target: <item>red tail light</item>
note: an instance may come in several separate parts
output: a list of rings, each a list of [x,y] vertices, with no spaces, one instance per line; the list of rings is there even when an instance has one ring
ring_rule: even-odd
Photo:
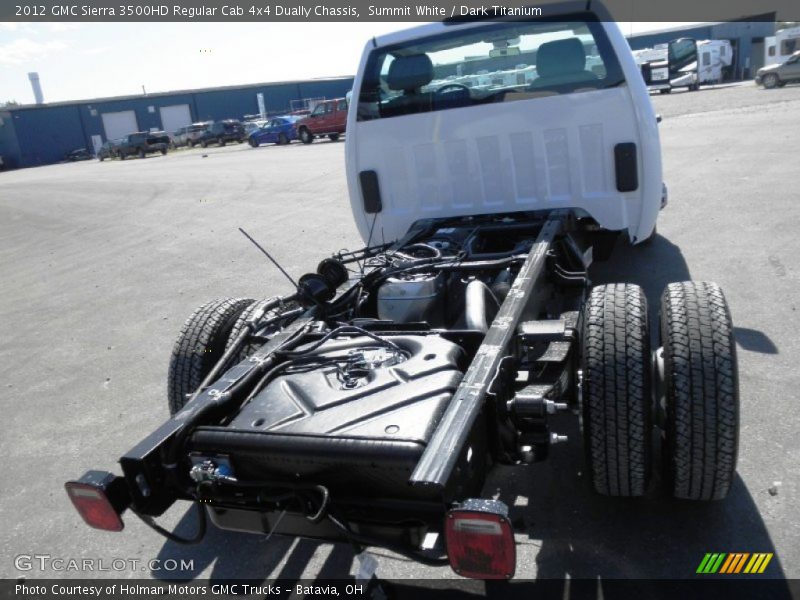
[[[109,473],[97,471],[88,471],[80,480],[67,482],[65,488],[70,499],[78,512],[86,523],[93,528],[110,531],[121,531],[124,527],[120,514],[127,506],[129,502],[124,480]]]
[[[480,579],[510,579],[515,573],[516,551],[512,527],[507,517],[508,509],[504,503],[494,500],[469,499],[458,508],[448,512],[445,525],[445,536],[448,556],[451,566],[456,573],[464,577]]]

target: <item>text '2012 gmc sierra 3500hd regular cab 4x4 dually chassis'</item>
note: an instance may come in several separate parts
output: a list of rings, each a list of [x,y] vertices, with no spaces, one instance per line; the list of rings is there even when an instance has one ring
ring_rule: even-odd
[[[346,170],[353,214],[366,245],[362,250],[334,254],[298,280],[295,295],[268,300],[226,299],[205,303],[187,321],[172,352],[167,389],[171,418],[120,458],[122,476],[94,470],[67,485],[67,492],[87,524],[101,529],[121,531],[123,511],[130,510],[167,536],[153,521],[179,499],[196,503],[201,538],[208,517],[221,529],[349,541],[357,547],[381,546],[426,563],[449,564],[462,577],[507,579],[516,573],[515,540],[507,506],[481,490],[494,464],[528,465],[546,458],[552,443],[567,441],[547,425],[551,414],[568,410],[580,416],[591,482],[600,495],[641,497],[650,484],[652,432],[663,437],[665,484],[674,497],[699,501],[725,498],[734,477],[738,437],[737,367],[730,315],[723,294],[714,283],[670,283],[661,298],[659,347],[652,351],[646,300],[640,287],[626,283],[590,287],[589,262],[605,258],[618,234],[637,244],[651,237],[665,200],[656,114],[625,39],[602,5],[564,4],[558,18],[434,23],[369,40],[355,78],[346,145]]]

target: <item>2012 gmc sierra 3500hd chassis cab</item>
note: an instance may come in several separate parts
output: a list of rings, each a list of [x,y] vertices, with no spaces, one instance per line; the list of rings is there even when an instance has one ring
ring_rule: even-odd
[[[703,501],[725,498],[734,477],[738,437],[737,367],[730,315],[722,292],[714,283],[671,283],[661,297],[659,343],[652,352],[646,299],[638,286],[626,283],[591,287],[587,271],[591,261],[604,259],[619,234],[635,245],[651,237],[665,199],[656,116],[626,40],[601,5],[563,4],[558,18],[436,23],[369,40],[355,80],[346,140],[346,169],[353,215],[366,244],[360,251],[334,254],[298,280],[295,295],[268,300],[222,299],[203,304],[187,321],[172,352],[167,388],[171,418],[120,458],[123,476],[93,470],[66,485],[69,496],[89,526],[121,531],[123,511],[130,510],[165,535],[188,543],[201,537],[208,517],[220,528],[258,533],[269,532],[386,547],[425,563],[448,564],[463,577],[510,579],[516,571],[514,532],[504,503],[480,494],[488,472],[497,464],[526,465],[546,458],[551,444],[568,441],[548,426],[550,415],[564,410],[580,414],[591,481],[598,494],[627,497],[645,495],[652,471],[651,440],[654,430],[664,437],[664,480],[675,497]],[[194,540],[182,540],[153,522],[178,499],[195,503],[201,528]]]

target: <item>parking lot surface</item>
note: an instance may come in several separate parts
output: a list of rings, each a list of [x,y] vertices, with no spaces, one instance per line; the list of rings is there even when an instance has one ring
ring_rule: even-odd
[[[166,541],[128,514],[124,533],[114,534],[88,529],[73,510],[61,486],[90,468],[114,470],[116,459],[168,417],[165,389],[169,352],[182,323],[198,304],[220,296],[261,298],[289,291],[289,284],[236,229],[241,226],[266,247],[292,276],[299,277],[336,249],[360,247],[346,192],[343,142],[318,141],[311,145],[194,149],[138,160],[75,163],[0,173],[0,380],[3,389],[1,451],[5,484],[0,489],[0,577],[82,577],[87,573],[17,568],[15,556],[44,554],[54,557],[191,561],[191,568],[170,572],[139,568],[94,573],[100,577],[344,578],[357,567],[350,546],[210,530],[202,545],[182,547]],[[741,378],[741,434],[738,476],[728,500],[701,506],[662,497],[657,482],[649,498],[637,502],[595,496],[583,474],[582,444],[574,418],[556,422],[552,429],[570,436],[570,443],[554,447],[549,461],[527,467],[498,469],[487,489],[509,503],[518,532],[517,578],[691,578],[705,552],[775,552],[766,576],[800,578],[800,526],[796,518],[800,479],[798,336],[800,317],[798,154],[800,85],[765,92],[749,83],[652,97],[660,115],[665,174],[671,201],[659,218],[657,239],[649,247],[617,247],[611,261],[594,266],[593,283],[630,280],[645,287],[654,319],[660,293],[667,282],[691,279],[717,281],[726,292],[736,328]],[[379,576],[389,578],[454,578],[449,568],[424,567],[375,548]],[[182,504],[174,506],[159,522],[190,536],[195,516]]]

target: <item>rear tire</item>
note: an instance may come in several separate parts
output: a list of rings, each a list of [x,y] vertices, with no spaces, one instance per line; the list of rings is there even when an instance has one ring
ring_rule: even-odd
[[[249,145],[254,148],[256,148],[260,145],[259,144],[254,138],[250,138],[249,141]]]
[[[289,143],[289,141],[287,137],[284,133],[280,133],[278,139],[277,144],[280,145],[285,145]]]
[[[610,284],[593,288],[585,307],[582,340],[583,402],[583,425],[588,462],[594,489],[602,495],[625,497],[642,496],[647,492],[651,470],[652,407],[651,361],[647,303],[641,287],[631,284]]]
[[[242,312],[231,330],[226,346],[226,350],[231,346],[247,325],[247,321],[266,304],[272,301],[272,299],[265,299],[254,302]],[[245,343],[240,351],[233,360],[232,364],[240,362],[258,350],[262,344],[257,342],[253,343]],[[262,319],[267,320],[278,316],[280,313],[292,308],[294,304],[288,304],[283,307],[278,307],[266,313]],[[280,331],[281,327],[281,322],[271,326],[264,334],[267,337],[271,337]]]
[[[329,134],[329,139],[334,142],[338,141],[340,136],[338,133],[332,133],[334,134]]]
[[[185,323],[173,348],[169,366],[167,391],[170,414],[174,415],[184,407],[190,395],[194,393],[208,374],[224,353],[231,331],[240,315],[255,302],[251,299],[219,299],[207,303],[198,308]]]
[[[664,442],[665,480],[673,497],[694,500],[718,500],[726,497],[734,479],[738,451],[739,409],[739,392],[736,350],[730,313],[723,293],[716,284],[704,282],[671,283],[662,294],[660,321],[663,348],[666,425]]]
[[[138,153],[138,157],[141,159],[145,158],[145,153],[144,149],[139,149]]]
[[[164,148],[160,150],[162,155],[166,155],[167,154],[167,150],[168,149]]]
[[[224,147],[226,144],[226,140],[224,139],[220,139],[218,140],[218,144],[220,147]]]

